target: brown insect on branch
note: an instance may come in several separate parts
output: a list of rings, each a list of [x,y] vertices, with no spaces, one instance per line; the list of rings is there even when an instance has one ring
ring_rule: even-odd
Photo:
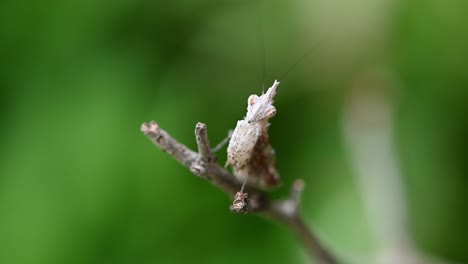
[[[293,185],[289,198],[282,200],[273,201],[266,195],[265,191],[278,186],[280,179],[275,164],[275,153],[269,141],[268,133],[269,121],[276,113],[276,109],[273,104],[279,82],[275,81],[267,92],[259,96],[253,94],[248,98],[247,113],[243,120],[239,120],[236,127],[231,135],[227,151],[227,165],[233,166],[233,173],[218,165],[210,145],[206,124],[198,123],[195,128],[195,135],[198,148],[198,153],[191,150],[171,137],[168,133],[161,129],[154,121],[143,124],[141,130],[154,144],[172,156],[196,175],[205,179],[234,197],[231,211],[238,213],[256,213],[284,223],[292,229],[301,239],[309,253],[323,264],[333,264],[338,262],[321,244],[311,230],[306,226],[299,213],[300,196],[304,186],[303,180],[297,180]]]
[[[299,212],[300,195],[304,186],[303,180],[297,180],[293,183],[290,195],[288,198],[281,200],[273,200],[268,197],[264,191],[254,185],[246,186],[246,193],[239,192],[243,184],[241,180],[217,163],[210,146],[206,125],[202,123],[197,123],[195,129],[195,136],[198,147],[198,152],[193,151],[173,138],[155,122],[142,123],[141,131],[159,148],[170,155],[180,163],[191,171],[195,175],[210,182],[216,187],[231,195],[231,197],[236,195],[234,203],[232,207],[236,206],[236,202],[249,204],[240,204],[241,207],[245,209],[245,212],[254,213],[277,221],[283,223],[291,229],[298,237],[311,257],[316,259],[320,264],[334,264],[338,263],[337,258],[323,246],[317,237],[305,223]]]

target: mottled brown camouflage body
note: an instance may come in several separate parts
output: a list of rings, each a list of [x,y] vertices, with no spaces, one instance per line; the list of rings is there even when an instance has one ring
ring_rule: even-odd
[[[239,120],[229,143],[227,164],[233,166],[236,177],[243,181],[247,179],[247,185],[252,185],[264,189],[272,188],[279,184],[279,175],[275,166],[275,153],[269,142],[268,132],[269,118],[273,117],[276,113],[276,109],[273,105],[273,99],[276,93],[276,89],[279,84],[276,80],[272,87],[268,89],[267,93],[260,96],[255,95],[251,95],[248,100],[247,114],[244,120]]]

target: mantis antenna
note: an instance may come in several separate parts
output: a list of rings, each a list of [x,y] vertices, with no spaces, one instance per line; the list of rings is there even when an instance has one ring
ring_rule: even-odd
[[[300,57],[296,60],[296,61],[279,79],[279,81],[282,81],[295,67],[307,57],[314,51],[318,48],[323,41],[318,41],[320,42],[315,43],[311,48]]]

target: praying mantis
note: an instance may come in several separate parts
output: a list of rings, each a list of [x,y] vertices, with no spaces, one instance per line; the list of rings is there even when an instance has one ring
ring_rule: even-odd
[[[275,152],[270,143],[268,135],[269,119],[276,115],[276,109],[273,105],[273,100],[280,82],[275,80],[272,86],[263,94],[259,96],[252,94],[248,99],[247,113],[244,119],[238,121],[230,140],[227,150],[227,161],[226,165],[232,165],[235,176],[244,183],[241,192],[246,183],[254,186],[260,189],[270,189],[279,185],[279,175],[275,166]]]

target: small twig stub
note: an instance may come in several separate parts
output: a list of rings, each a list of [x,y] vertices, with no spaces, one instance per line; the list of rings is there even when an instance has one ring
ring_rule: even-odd
[[[279,82],[275,80],[274,84],[270,87],[266,93],[260,96],[252,95],[248,98],[248,102],[247,113],[244,119],[238,121],[231,138],[227,151],[228,156],[227,161],[227,165],[233,166],[235,176],[240,180],[247,181],[247,185],[254,186],[261,189],[268,189],[275,187],[279,184],[279,175],[275,166],[275,154],[274,150],[270,144],[268,135],[269,119],[273,117],[276,113],[276,109],[273,105],[273,101]]]

